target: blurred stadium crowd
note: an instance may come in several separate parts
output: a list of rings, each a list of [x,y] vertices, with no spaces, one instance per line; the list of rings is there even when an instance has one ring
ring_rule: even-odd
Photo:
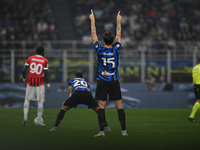
[[[9,48],[16,47],[20,48],[20,45],[12,44],[7,44],[6,40],[7,41],[22,40],[53,40],[60,36],[59,35],[55,19],[52,15],[52,10],[48,0],[1,0],[0,3],[0,40],[2,41],[0,47],[3,48]],[[31,47],[31,43],[30,45],[26,45]]]
[[[115,32],[115,24],[114,24],[117,11],[120,9],[123,17],[122,24],[123,33],[122,31],[122,39],[124,43],[126,43],[135,40],[141,41],[146,40],[152,40],[156,41],[169,40],[183,41],[187,40],[192,41],[196,41],[200,40],[200,1],[198,0],[119,0],[111,1],[107,0],[103,1],[83,0],[75,0],[73,4],[76,13],[75,24],[79,33],[84,39],[88,40],[90,33],[90,25],[88,21],[88,11],[90,8],[94,8],[94,12],[97,20],[97,31],[101,36],[105,30],[109,30]]]
[[[116,25],[114,24],[116,17],[117,11],[120,10],[123,17],[122,24],[123,31],[122,34],[122,41],[125,46],[132,41],[160,41],[167,40],[172,43],[175,41],[200,41],[200,0],[116,0],[112,1],[108,0],[65,0],[70,4],[74,11],[72,15],[74,14],[74,19],[69,22],[74,24],[76,28],[78,36],[85,43],[91,44],[90,27],[90,22],[88,18],[91,8],[94,9],[96,20],[97,32],[99,35],[99,40],[102,40],[102,34],[106,29],[115,33],[115,29]],[[52,6],[48,0],[0,0],[0,40],[2,41],[0,44],[0,48],[9,48],[9,46],[14,46],[6,43],[7,40],[59,40],[57,39],[65,40],[60,38],[58,28],[56,20],[53,16]]]

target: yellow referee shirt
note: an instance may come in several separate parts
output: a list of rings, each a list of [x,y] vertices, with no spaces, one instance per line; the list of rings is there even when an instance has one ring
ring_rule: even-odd
[[[193,69],[192,71],[193,83],[194,84],[196,84],[200,85],[200,64],[197,64]]]

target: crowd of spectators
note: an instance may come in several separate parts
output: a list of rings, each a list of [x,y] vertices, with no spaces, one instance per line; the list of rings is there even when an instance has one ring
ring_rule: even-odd
[[[90,9],[93,9],[96,19],[96,25],[99,41],[102,41],[102,36],[105,31],[111,31],[115,34],[116,26],[116,15],[120,9],[122,17],[122,45],[133,48],[134,41],[144,41],[136,48],[142,51],[150,48],[145,44],[151,41],[167,41],[168,43],[166,47],[168,49],[173,47],[177,41],[200,41],[200,0],[112,0],[66,0],[73,8],[72,14],[75,14],[73,23],[76,27],[77,32],[85,44],[92,44],[92,39],[90,33],[90,23],[89,19]],[[60,40],[55,18],[53,17],[52,6],[48,0],[0,0],[0,48],[6,48],[13,45],[7,44],[7,41],[18,41],[25,40],[32,41],[36,40],[40,41],[51,40]],[[152,50],[160,48],[160,46],[164,49],[166,45],[158,45],[151,45],[150,49]],[[187,43],[187,49],[193,49],[191,43]],[[33,46],[27,44],[26,48]]]
[[[56,24],[55,19],[52,15],[52,10],[48,0],[1,0],[0,3],[0,42],[1,40],[0,46],[2,49],[7,48],[14,46],[16,49],[17,45],[15,44],[8,44],[7,41],[16,41],[14,40],[20,41],[25,40],[32,41],[36,40],[40,41],[47,40],[51,40],[58,39],[59,37],[58,28]],[[26,47],[32,47],[31,43],[30,45],[26,45]],[[22,45],[18,45],[19,47]]]
[[[83,41],[88,42],[90,34],[90,21],[88,21],[88,18],[91,8],[94,9],[94,13],[96,18],[97,33],[101,41],[103,32],[108,30],[115,33],[115,29],[116,25],[115,22],[117,11],[120,10],[123,17],[122,20],[122,41],[125,45],[133,41],[169,41],[169,45],[173,45],[174,41],[200,41],[200,1],[198,0],[116,0],[112,1],[108,0],[103,1],[95,0],[73,0],[73,6],[76,13],[74,22],[79,33]]]

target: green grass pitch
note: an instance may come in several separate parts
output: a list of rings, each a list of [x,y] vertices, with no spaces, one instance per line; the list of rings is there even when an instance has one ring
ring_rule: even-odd
[[[118,120],[117,111],[114,109],[106,109],[106,115],[107,121],[112,131],[110,132],[106,132],[106,137],[96,138],[92,137],[99,131],[97,116],[93,110],[89,109],[72,109],[66,113],[64,118],[59,127],[57,132],[48,132],[53,126],[57,115],[60,109],[44,109],[44,115],[43,115],[45,126],[35,126],[33,122],[36,115],[36,109],[29,109],[29,118],[27,126],[22,126],[23,114],[23,109],[0,109],[0,150],[67,150],[144,150],[164,150],[162,149],[171,150],[181,150],[185,149],[187,150],[200,149],[200,113],[197,111],[196,117],[199,122],[195,123],[189,122],[187,119],[191,109],[126,109],[127,130],[129,135],[128,137],[122,137],[120,126]]]

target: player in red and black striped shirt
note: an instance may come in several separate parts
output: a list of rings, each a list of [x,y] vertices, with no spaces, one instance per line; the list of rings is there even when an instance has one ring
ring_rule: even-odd
[[[44,48],[42,47],[38,47],[36,50],[36,55],[32,56],[29,57],[26,62],[24,66],[24,68],[22,72],[23,77],[24,85],[26,88],[26,92],[24,106],[24,118],[23,125],[26,125],[28,117],[28,113],[30,101],[36,99],[38,103],[37,117],[39,124],[37,125],[44,125],[43,122],[42,116],[43,112],[43,105],[45,93],[44,80],[46,81],[47,85],[47,92],[51,91],[50,90],[50,85],[48,77],[48,61],[44,56]],[[26,80],[26,73],[28,69],[28,77]]]

